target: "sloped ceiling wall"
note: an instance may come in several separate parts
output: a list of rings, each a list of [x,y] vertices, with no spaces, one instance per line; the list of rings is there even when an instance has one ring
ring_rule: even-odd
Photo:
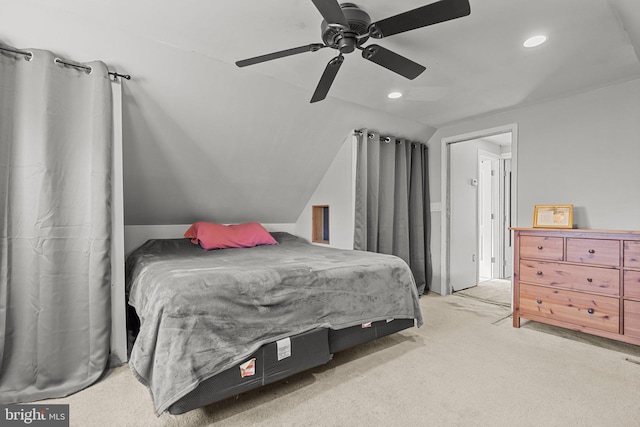
[[[197,219],[210,218],[221,222],[256,221],[278,223],[294,222],[339,149],[346,135],[356,127],[374,127],[426,142],[436,129],[334,99],[312,105],[308,103],[308,93],[301,89],[200,57],[185,58],[181,64],[189,63],[192,69],[167,71],[172,66],[164,66],[164,76],[154,75],[159,84],[153,94],[145,94],[132,85],[127,85],[125,112],[125,189],[126,220],[128,224],[188,223]],[[138,102],[142,98],[153,102]],[[184,75],[192,82],[188,85]]]
[[[354,128],[367,127],[426,142],[436,130],[428,126],[334,98],[310,105],[308,91],[200,54],[170,46],[122,29],[117,22],[104,22],[97,13],[95,19],[77,15],[50,2],[25,0],[9,1],[1,0],[0,5],[0,42],[15,47],[49,49],[63,57],[81,62],[97,59],[104,61],[113,69],[132,75],[132,80],[123,82],[125,219],[127,225],[187,223],[197,220],[225,222],[257,221],[269,223],[294,223],[346,137]]]

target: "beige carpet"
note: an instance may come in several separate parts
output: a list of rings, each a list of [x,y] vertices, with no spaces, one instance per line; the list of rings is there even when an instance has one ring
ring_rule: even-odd
[[[421,298],[421,306],[427,323],[421,328],[409,330],[339,353],[327,364],[255,391],[179,416],[166,415],[155,416],[147,389],[136,381],[126,365],[116,369],[97,384],[65,399],[50,400],[51,403],[69,403],[72,426],[469,426],[640,426],[640,347],[621,344],[607,340],[595,339],[585,342],[574,333],[557,334],[557,329],[537,326],[525,321],[520,329],[512,328],[509,308],[466,297],[429,295]]]
[[[511,281],[502,279],[494,279],[481,282],[476,286],[460,291],[456,292],[455,295],[473,298],[489,303],[493,303],[507,307],[511,307],[512,296],[511,289]]]

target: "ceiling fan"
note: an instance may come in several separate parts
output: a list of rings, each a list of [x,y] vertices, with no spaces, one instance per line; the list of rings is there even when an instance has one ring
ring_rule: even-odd
[[[243,67],[306,52],[315,52],[323,48],[328,47],[338,50],[340,54],[330,60],[325,69],[310,102],[318,102],[325,98],[344,60],[344,55],[358,49],[362,51],[362,57],[409,79],[414,79],[424,71],[425,67],[377,44],[362,45],[370,38],[378,39],[469,15],[470,11],[469,0],[442,0],[372,23],[369,15],[353,3],[339,3],[335,0],[311,0],[324,19],[321,24],[322,43],[315,43],[242,60],[236,62],[237,67]]]

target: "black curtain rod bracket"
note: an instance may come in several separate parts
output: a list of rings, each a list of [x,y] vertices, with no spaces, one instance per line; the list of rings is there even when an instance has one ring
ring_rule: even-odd
[[[109,75],[113,76],[113,80],[116,80],[118,77],[123,78],[127,80],[131,80],[131,76],[127,74],[121,74],[117,72],[109,71]]]

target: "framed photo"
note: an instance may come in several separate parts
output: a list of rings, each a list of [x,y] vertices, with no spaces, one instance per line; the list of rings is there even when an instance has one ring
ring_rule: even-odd
[[[533,227],[536,228],[573,228],[573,207],[572,203],[567,205],[535,205]]]

